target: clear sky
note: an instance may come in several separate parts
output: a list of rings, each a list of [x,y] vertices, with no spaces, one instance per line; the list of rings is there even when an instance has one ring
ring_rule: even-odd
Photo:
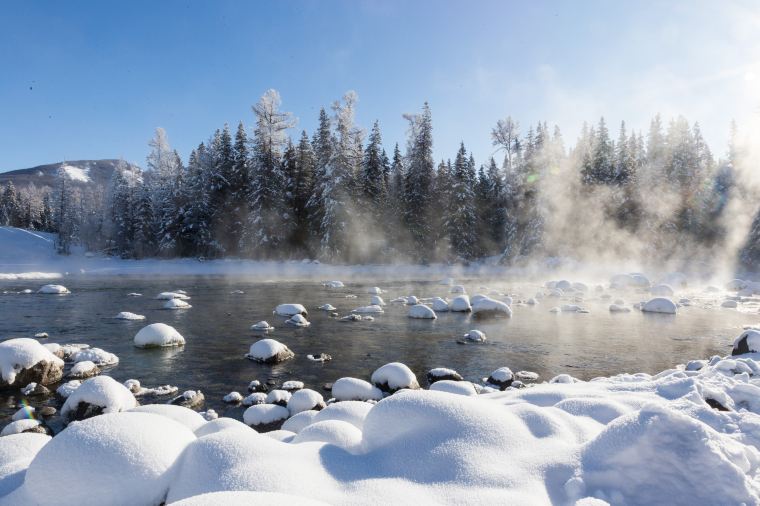
[[[143,165],[153,128],[163,126],[184,160],[192,148],[225,123],[252,122],[251,106],[268,87],[280,90],[284,107],[300,119],[295,138],[303,127],[311,133],[319,110],[353,88],[359,95],[357,122],[368,130],[375,118],[380,121],[388,152],[397,140],[403,148],[406,126],[401,113],[417,111],[426,99],[432,107],[436,158],[453,157],[461,139],[480,163],[493,153],[488,132],[498,119],[511,115],[526,128],[540,119],[559,124],[567,139],[574,139],[584,120],[595,121],[604,114],[614,137],[623,118],[635,129],[646,128],[653,113],[680,114],[700,123],[716,154],[723,155],[730,119],[746,125],[760,114],[760,3],[753,1],[526,2],[522,1],[128,1],[4,1],[0,13],[0,172],[68,159],[123,158]]]

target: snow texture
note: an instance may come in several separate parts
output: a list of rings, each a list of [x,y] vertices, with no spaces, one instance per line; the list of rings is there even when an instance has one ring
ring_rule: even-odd
[[[51,353],[48,348],[39,343],[37,340],[26,338],[17,338],[0,342],[0,373],[2,380],[8,384],[13,384],[18,374],[23,370],[28,369],[37,364],[43,361],[63,367],[63,361]]]
[[[163,323],[153,323],[142,328],[134,337],[134,346],[142,348],[182,346],[185,344],[185,339],[175,328]]]
[[[122,384],[107,376],[98,376],[82,382],[80,386],[69,395],[61,410],[61,416],[67,420],[76,410],[80,402],[100,407],[103,413],[113,413],[128,410],[137,406],[137,402],[133,394]]]

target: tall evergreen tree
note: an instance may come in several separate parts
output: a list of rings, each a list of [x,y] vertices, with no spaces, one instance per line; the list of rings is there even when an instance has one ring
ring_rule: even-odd
[[[432,193],[435,173],[432,155],[433,142],[432,131],[432,120],[429,106],[426,102],[420,115],[407,115],[410,124],[404,187],[404,221],[412,238],[413,246],[413,256],[424,262],[430,261],[430,250],[426,246],[431,234]]]

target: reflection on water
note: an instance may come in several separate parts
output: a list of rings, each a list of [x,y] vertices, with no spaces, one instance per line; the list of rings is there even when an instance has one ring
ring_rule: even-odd
[[[210,277],[151,278],[135,277],[68,278],[64,283],[73,293],[67,296],[0,294],[0,338],[31,337],[42,330],[50,335],[49,342],[84,343],[118,354],[121,364],[105,372],[120,381],[136,377],[147,388],[169,383],[185,389],[200,389],[206,394],[207,406],[229,416],[242,417],[242,408],[228,408],[220,399],[232,389],[245,393],[247,384],[254,379],[298,379],[320,392],[323,384],[347,375],[368,379],[373,370],[389,361],[404,361],[423,382],[429,368],[445,366],[458,370],[466,379],[478,381],[500,366],[535,371],[545,380],[562,372],[584,379],[623,372],[657,372],[690,359],[728,353],[743,324],[757,323],[756,317],[733,310],[684,307],[678,316],[639,313],[609,314],[608,303],[590,295],[584,305],[591,314],[551,314],[548,309],[564,301],[546,299],[537,306],[515,305],[513,319],[474,320],[470,314],[441,313],[436,321],[408,319],[406,306],[392,304],[372,322],[338,322],[316,307],[329,302],[342,314],[369,303],[368,284],[349,284],[343,289],[327,289],[316,283],[260,282]],[[242,358],[257,337],[248,330],[251,324],[265,319],[277,328],[267,335],[283,342],[296,353],[296,358],[272,368]],[[174,326],[187,340],[184,349],[143,350],[132,346],[133,335],[146,323],[161,322]],[[400,295],[448,296],[448,288],[434,283],[396,283],[382,285],[386,302]],[[278,303],[299,302],[308,308],[311,326],[300,330],[284,324],[285,318],[273,316],[272,310]],[[192,310],[161,310],[162,302],[151,298],[160,291],[185,289],[191,297]],[[490,340],[484,344],[458,345],[457,338],[474,327],[485,332]],[[525,298],[534,295],[537,286],[495,285],[490,286]],[[0,292],[39,288],[40,282],[16,281],[0,283]],[[0,422],[12,414],[19,399],[1,395]],[[110,318],[122,310],[146,315],[147,321],[123,321]],[[330,353],[334,360],[323,364],[307,360],[306,354]],[[466,284],[469,293],[477,293],[482,280]],[[644,296],[628,294],[629,304]],[[129,292],[143,293],[144,297],[126,297]]]

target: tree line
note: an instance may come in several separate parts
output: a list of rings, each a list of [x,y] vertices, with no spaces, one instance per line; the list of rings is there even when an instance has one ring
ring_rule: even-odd
[[[35,203],[8,184],[0,201],[0,223],[59,232],[59,249],[66,253],[72,244],[81,243],[88,248],[127,258],[164,257],[238,257],[268,260],[315,258],[329,262],[464,262],[491,257],[509,265],[533,258],[569,255],[591,248],[623,254],[642,254],[642,248],[655,257],[669,258],[681,254],[694,260],[694,251],[708,255],[727,241],[729,230],[726,214],[729,202],[743,191],[736,177],[738,153],[733,139],[724,158],[716,159],[702,136],[700,126],[679,116],[665,125],[660,115],[652,119],[647,133],[629,131],[623,121],[614,140],[604,119],[583,127],[576,143],[568,150],[559,127],[540,122],[524,131],[511,117],[497,122],[491,134],[495,155],[479,165],[462,142],[451,159],[434,162],[432,113],[426,103],[418,114],[404,114],[408,124],[406,145],[386,149],[378,121],[366,132],[355,124],[356,95],[351,91],[332,105],[330,113],[321,108],[316,131],[291,138],[288,132],[296,125],[292,114],[282,111],[279,92],[269,89],[252,108],[255,122],[250,132],[241,121],[233,132],[226,124],[192,150],[186,162],[171,148],[165,130],[157,128],[143,171],[137,171],[121,161],[103,195],[71,185],[62,169],[55,191]]]

